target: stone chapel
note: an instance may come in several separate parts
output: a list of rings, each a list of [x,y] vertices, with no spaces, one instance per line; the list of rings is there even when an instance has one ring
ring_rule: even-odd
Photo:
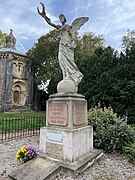
[[[13,30],[11,28],[10,33],[10,34],[6,36],[6,44],[5,48],[1,48],[0,51],[0,112],[12,111],[12,109],[17,108],[24,107],[30,109],[31,109],[32,102],[33,96],[33,76],[31,68],[31,64],[30,61],[26,55],[22,53],[17,51],[15,45],[16,47],[16,39],[13,34]]]

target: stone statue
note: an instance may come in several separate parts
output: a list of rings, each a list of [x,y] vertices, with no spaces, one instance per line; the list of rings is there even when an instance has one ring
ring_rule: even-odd
[[[66,88],[71,88],[71,84],[70,82],[70,87],[68,87],[67,82],[71,81],[74,82],[75,88],[75,90],[68,90],[71,91],[76,92],[78,87],[78,85],[83,77],[83,75],[79,70],[76,65],[74,61],[74,49],[76,46],[76,42],[75,42],[77,34],[77,30],[79,30],[81,26],[88,21],[89,18],[87,17],[76,18],[73,22],[71,26],[67,25],[65,16],[62,14],[60,14],[59,18],[62,24],[63,25],[57,25],[51,22],[50,17],[49,19],[46,15],[45,7],[43,3],[39,3],[42,5],[42,12],[39,11],[39,8],[37,8],[39,15],[40,15],[45,19],[48,24],[59,30],[60,34],[59,51],[58,56],[59,62],[62,72],[63,76],[63,80],[65,80],[61,82],[65,82]],[[57,88],[58,90],[58,85]],[[66,91],[68,91],[67,89]],[[69,81],[66,81],[67,80]]]

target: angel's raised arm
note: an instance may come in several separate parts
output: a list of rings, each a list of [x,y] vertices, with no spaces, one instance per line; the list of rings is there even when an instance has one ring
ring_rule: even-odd
[[[42,6],[42,11],[41,13],[38,6],[37,8],[38,14],[44,18],[48,24],[58,29],[59,29],[59,25],[55,25],[55,24],[51,22],[50,17],[49,19],[46,15],[45,8],[44,4],[40,2],[40,3]]]

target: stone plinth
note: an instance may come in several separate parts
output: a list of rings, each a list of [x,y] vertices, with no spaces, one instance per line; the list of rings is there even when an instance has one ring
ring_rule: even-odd
[[[46,119],[46,127],[41,128],[40,137],[40,150],[46,154],[47,156],[62,160],[62,161],[71,163],[76,161],[80,158],[90,153],[93,149],[93,129],[92,127],[87,125],[87,102],[84,98],[84,96],[76,93],[56,93],[58,94],[51,95],[48,101],[47,100]]]
[[[47,156],[62,160],[65,162],[74,162],[78,160],[79,158],[84,156],[91,152],[93,149],[93,128],[90,126],[84,126],[86,127],[82,127],[74,129],[59,128],[53,127],[45,127],[41,128],[40,133],[40,150],[46,154]]]
[[[87,125],[87,101],[85,100],[83,95],[77,94],[62,94],[58,93],[51,96],[47,102],[46,117],[46,126],[54,126],[65,127],[69,129],[85,126]]]

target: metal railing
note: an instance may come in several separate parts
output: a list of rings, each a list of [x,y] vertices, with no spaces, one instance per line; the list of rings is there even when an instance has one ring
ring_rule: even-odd
[[[40,116],[34,115],[36,116],[26,116],[14,117],[8,118],[6,117],[0,118],[0,143],[14,139],[19,138],[32,136],[37,135],[39,135],[40,131],[40,127],[46,126],[45,125],[45,116]]]

